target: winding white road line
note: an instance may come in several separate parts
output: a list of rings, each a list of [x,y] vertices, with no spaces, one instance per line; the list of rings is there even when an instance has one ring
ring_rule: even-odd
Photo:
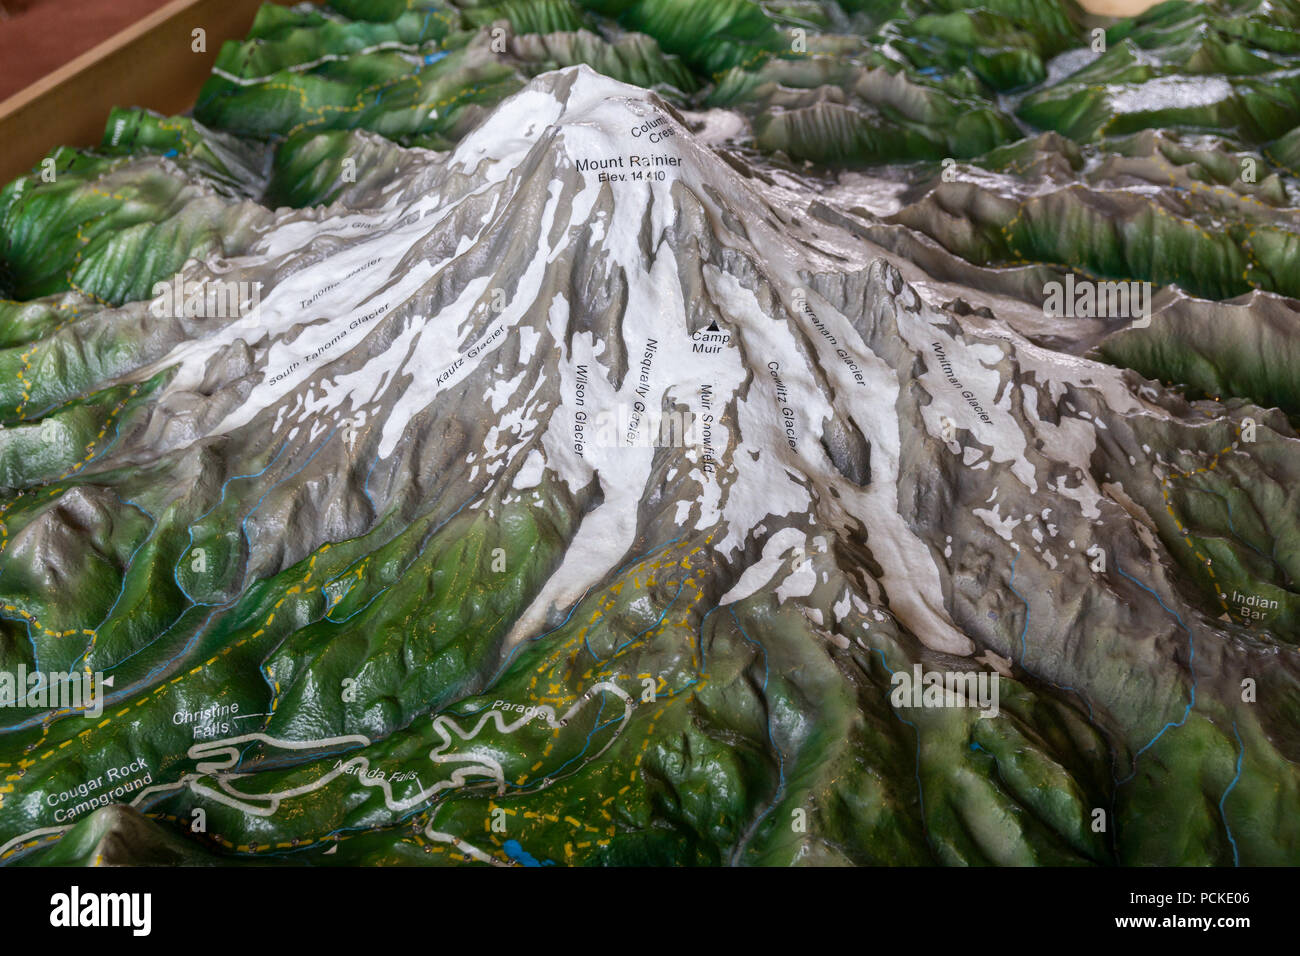
[[[414,795],[397,798],[388,779],[367,774],[371,765],[368,757],[358,756],[341,762],[314,780],[282,791],[253,795],[237,789],[233,783],[249,774],[221,773],[238,763],[242,744],[257,742],[282,749],[299,750],[353,744],[368,746],[372,742],[362,734],[308,741],[287,741],[258,732],[194,745],[189,752],[200,776],[213,775],[219,791],[201,783],[197,776],[187,782],[192,791],[253,816],[268,817],[278,811],[283,802],[319,790],[345,774],[353,775],[361,785],[382,790],[387,808],[394,813],[412,809],[443,790],[463,788],[471,776],[488,777],[496,782],[498,795],[506,792],[505,772],[497,760],[483,755],[446,753],[458,737],[461,742],[473,741],[490,722],[501,734],[512,734],[541,716],[552,729],[562,728],[591,701],[604,691],[622,699],[625,708],[618,728],[602,748],[588,759],[597,759],[620,736],[635,706],[631,697],[613,682],[603,681],[592,685],[557,719],[553,708],[545,704],[509,723],[501,710],[485,710],[468,731],[450,714],[433,717],[432,728],[441,739],[428,755],[434,764],[466,763],[452,772],[449,778],[429,786],[419,785]],[[203,759],[220,755],[220,760]]]
[[[314,781],[274,793],[249,794],[236,789],[234,782],[251,774],[225,772],[239,762],[244,745],[255,742],[283,750],[296,751],[352,745],[371,746],[371,738],[358,734],[304,741],[286,740],[258,732],[194,744],[186,754],[196,762],[195,772],[183,774],[179,781],[144,788],[129,804],[135,807],[151,794],[186,789],[251,816],[271,817],[285,801],[317,791],[345,774],[354,773],[360,785],[382,789],[387,809],[396,813],[414,808],[441,791],[467,786],[469,776],[481,776],[496,780],[498,794],[505,793],[505,775],[500,763],[491,757],[445,752],[457,741],[472,742],[490,722],[501,734],[511,734],[541,717],[551,729],[564,728],[575,715],[604,691],[623,700],[623,714],[613,735],[586,763],[601,756],[623,732],[635,706],[633,699],[614,682],[601,680],[587,689],[558,719],[550,705],[542,705],[508,723],[502,710],[484,710],[468,731],[451,715],[434,716],[431,727],[441,739],[428,754],[434,764],[465,763],[448,778],[427,787],[420,784],[415,795],[396,799],[388,779],[367,776],[370,760],[361,756],[342,761]],[[450,834],[433,831],[430,826],[425,832],[430,839],[450,844],[476,860],[500,866],[508,865]],[[0,857],[12,847],[42,835],[66,832],[73,824],[32,830],[0,846]],[[200,781],[212,776],[219,790]]]

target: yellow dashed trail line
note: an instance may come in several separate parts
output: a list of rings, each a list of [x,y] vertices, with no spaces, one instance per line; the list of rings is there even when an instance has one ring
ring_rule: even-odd
[[[1172,481],[1191,477],[1199,474],[1208,473],[1216,469],[1223,455],[1234,450],[1238,446],[1236,441],[1218,451],[1207,465],[1167,476],[1161,481],[1161,492],[1167,512],[1173,520],[1183,541],[1192,551],[1196,558],[1204,564],[1212,580],[1216,595],[1225,613],[1232,615],[1225,595],[1217,580],[1212,564],[1212,560],[1198,549],[1192,541],[1190,533],[1180,520],[1174,509],[1169,496],[1169,488]]]

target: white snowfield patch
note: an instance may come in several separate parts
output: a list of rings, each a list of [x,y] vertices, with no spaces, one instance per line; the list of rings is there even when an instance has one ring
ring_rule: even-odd
[[[541,454],[536,448],[529,452],[524,464],[519,470],[513,483],[514,489],[526,489],[535,487],[540,483],[544,470],[544,460]]]
[[[429,369],[408,354],[414,343],[417,357],[427,359],[430,348],[452,353],[473,346],[454,337],[459,323],[420,321],[416,328],[411,323],[386,352],[371,356],[361,371],[342,375],[330,386],[322,371],[366,340],[370,332],[409,300],[472,244],[473,237],[465,237],[455,253],[438,262],[422,261],[398,275],[395,268],[411,246],[437,228],[466,197],[439,207],[436,196],[417,195],[405,203],[394,201],[378,212],[320,220],[292,221],[281,227],[291,235],[287,240],[275,230],[262,239],[261,252],[246,259],[266,262],[306,243],[311,235],[357,233],[356,239],[332,255],[288,274],[263,296],[259,310],[176,347],[166,357],[137,373],[145,377],[170,366],[180,366],[166,392],[193,390],[204,380],[210,362],[219,352],[240,340],[258,349],[257,366],[260,379],[240,406],[208,432],[210,436],[234,431],[309,382],[322,389],[319,396],[309,387],[306,402],[298,396],[288,414],[289,419],[313,418],[376,401],[402,372],[418,371],[417,380]],[[385,437],[388,454],[415,410],[407,402],[401,422],[387,419]],[[525,308],[516,296],[516,309]]]
[[[1221,77],[1192,77],[1170,76],[1160,77],[1139,83],[1109,85],[1105,89],[1112,108],[1117,112],[1148,112],[1183,109],[1213,105],[1229,99],[1234,95],[1233,86]]]
[[[588,338],[575,338],[574,349],[589,349],[581,358],[561,358],[561,387],[565,396],[577,395],[577,365],[588,368],[585,405],[551,417],[546,444],[548,464],[574,491],[589,484],[592,474],[598,474],[605,500],[583,519],[560,565],[506,637],[507,649],[539,628],[551,608],[570,605],[608,573],[628,554],[636,538],[639,510],[653,463],[654,448],[624,442],[624,433],[593,428],[580,456],[575,449],[574,413],[588,409],[631,422],[638,403],[645,409],[658,409],[669,386],[677,386],[681,342],[687,341],[685,305],[676,276],[676,261],[670,245],[656,242],[657,255],[648,267],[635,241],[641,222],[639,217],[610,229],[608,253],[627,270],[628,300],[621,336],[630,367],[619,388],[614,388],[609,371],[601,366]],[[568,309],[550,312],[550,331],[555,341],[564,341]],[[659,203],[658,220],[652,220],[653,235],[661,236],[669,224],[670,207]],[[643,382],[637,362],[652,348],[651,365]],[[629,202],[616,206],[615,219],[620,215],[632,216]],[[600,437],[613,438],[614,444],[604,444]],[[663,354],[657,343],[665,339]]]
[[[489,276],[469,282],[455,302],[443,309],[437,321],[426,321],[401,372],[410,376],[410,384],[397,399],[384,425],[379,451],[381,458],[392,454],[414,416],[430,405],[438,394],[463,381],[506,341],[514,328],[528,315],[540,293],[545,266],[544,252],[540,250],[522,273],[512,296],[501,314],[492,314],[479,306],[490,297]],[[476,309],[488,317],[486,327],[473,341],[465,342],[460,333],[461,323]],[[541,217],[541,231],[543,236],[556,212],[559,191],[553,189]]]
[[[963,332],[955,336],[938,326],[950,323],[927,305],[916,313],[899,313],[899,327],[910,347],[922,354],[928,371],[919,379],[932,400],[921,412],[929,435],[943,439],[945,418],[957,428],[967,429],[995,464],[1005,464],[1031,495],[1039,492],[1040,480],[1026,453],[1032,442],[1044,458],[1070,466],[1070,474],[1056,481],[1042,480],[1043,487],[1075,502],[1083,519],[1099,519],[1103,493],[1091,475],[1090,463],[1097,446],[1097,432],[1106,425],[1064,399],[1069,392],[1094,392],[1103,406],[1125,415],[1144,413],[1167,419],[1169,413],[1138,398],[1124,385],[1122,370],[1090,360],[1046,351],[1007,328],[973,320],[963,321]],[[1021,422],[1013,413],[1013,379],[989,366],[1004,354],[990,339],[1005,341],[1010,348],[1010,366],[1026,379],[1019,390]],[[983,422],[963,397],[968,391],[992,421]],[[1006,538],[1006,517],[994,522]]]
[[[857,521],[866,527],[868,544],[877,555],[891,556],[882,562],[882,581],[894,616],[927,646],[950,653],[970,654],[975,645],[955,627],[945,607],[939,570],[927,545],[910,528],[899,510],[899,495],[902,423],[896,407],[900,390],[899,373],[867,347],[846,317],[821,297],[808,290],[807,301],[840,344],[833,347],[825,337],[812,332],[812,340],[820,352],[822,365],[836,380],[837,414],[848,416],[857,426],[871,446],[871,482],[861,489],[825,463],[824,480],[835,485],[839,498],[825,497],[825,507],[835,515],[841,534],[855,534]],[[836,354],[836,347],[850,351],[859,368],[860,382]]]
[[[909,347],[920,354],[926,371],[918,379],[931,401],[920,409],[928,434],[943,440],[946,433],[956,429],[969,430],[977,442],[987,449],[993,463],[1009,463],[1011,471],[1032,495],[1038,490],[1035,468],[1026,458],[1027,439],[1013,413],[1011,394],[996,366],[1005,356],[995,343],[968,342],[965,337],[954,337],[940,326],[949,321],[922,304],[918,311],[898,310],[897,319],[899,330]]]
[[[806,533],[796,528],[783,528],[768,536],[764,544],[760,559],[746,568],[736,583],[719,601],[719,605],[727,605],[744,600],[768,585],[792,549],[806,547]]]
[[[999,502],[994,504],[992,508],[978,508],[972,509],[972,513],[979,518],[1004,541],[1012,542],[1012,532],[1023,522],[1023,518],[1018,519],[1010,516],[1003,516],[999,513],[1003,504]]]
[[[826,478],[829,473],[817,458],[826,459],[818,443],[822,420],[833,412],[804,363],[795,360],[799,353],[789,327],[764,313],[754,295],[731,276],[708,266],[704,274],[711,296],[751,356],[772,356],[766,366],[755,367],[743,397],[737,395],[734,406],[738,434],[733,452],[734,470],[730,475],[720,516],[727,532],[715,545],[725,556],[734,554],[760,522],[768,516],[807,515],[814,505],[803,474],[815,467]],[[793,412],[795,449],[790,449],[783,408]],[[712,526],[719,518],[714,508],[701,517],[700,529]]]
[[[793,598],[806,597],[812,594],[817,582],[817,578],[811,561],[806,556],[793,566],[791,572],[776,589],[777,600],[782,602]],[[818,624],[822,622],[818,617]]]
[[[566,106],[549,90],[531,86],[507,99],[497,106],[489,120],[465,137],[454,151],[451,166],[491,184],[504,181],[547,129],[560,119]]]

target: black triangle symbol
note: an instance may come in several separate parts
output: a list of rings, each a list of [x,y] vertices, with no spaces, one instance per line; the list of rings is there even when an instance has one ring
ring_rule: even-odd
[[[721,331],[720,330],[715,319],[706,331],[715,332]]]

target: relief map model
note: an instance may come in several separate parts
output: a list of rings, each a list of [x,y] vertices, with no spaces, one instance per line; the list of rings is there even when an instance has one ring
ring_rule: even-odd
[[[0,859],[7,866],[145,863],[236,865],[1266,865],[1300,859],[1300,0],[1172,0],[1128,19],[1094,15],[1070,0],[333,0],[326,5],[262,6],[247,38],[224,43],[191,112],[169,117],[121,103],[94,149],[57,148],[0,191]]]

